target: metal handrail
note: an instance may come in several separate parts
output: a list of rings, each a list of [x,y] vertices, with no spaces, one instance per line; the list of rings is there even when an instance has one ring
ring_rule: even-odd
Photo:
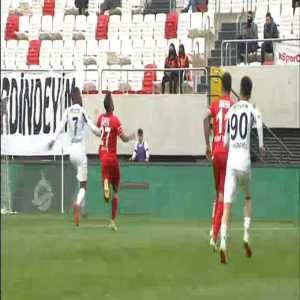
[[[246,45],[246,54],[245,52],[246,58],[246,62],[248,62],[248,43],[259,42],[276,42],[295,41],[300,41],[300,38],[272,38],[268,39],[239,39],[223,40],[221,44],[221,65],[224,66],[224,59],[223,48],[226,43],[225,50],[225,58],[227,58],[228,51],[228,47],[230,44],[230,47],[232,43],[237,43],[237,44],[241,43],[245,43]]]
[[[191,72],[196,71],[200,71],[204,72],[205,80],[205,85],[208,86],[208,72],[206,68],[205,67],[201,67],[197,68],[149,68],[129,69],[102,69],[100,73],[101,73],[100,84],[100,89],[102,92],[102,76],[104,72],[127,72],[126,81],[127,86],[129,81],[128,77],[128,73],[131,72],[159,72],[164,71],[162,72],[169,71],[178,71],[176,72],[183,71],[187,71]],[[181,86],[180,77],[179,75],[179,87]],[[92,69],[91,69],[90,71],[96,71]],[[180,87],[179,89],[179,95],[180,93]],[[127,92],[128,94],[128,89]]]

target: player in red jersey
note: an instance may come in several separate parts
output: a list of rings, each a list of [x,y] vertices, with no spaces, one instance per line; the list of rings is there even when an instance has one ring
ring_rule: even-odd
[[[123,132],[119,119],[113,114],[114,108],[112,97],[109,92],[105,97],[104,102],[104,106],[106,113],[102,114],[98,117],[97,123],[97,127],[101,128],[101,140],[99,148],[99,158],[101,162],[102,166],[102,174],[104,197],[105,202],[108,203],[110,198],[110,186],[111,184],[114,192],[112,203],[112,218],[109,227],[116,232],[117,228],[115,222],[118,205],[118,197],[120,178],[120,173],[119,162],[117,156],[117,137],[119,136],[123,142],[128,142],[135,139],[135,134],[128,136]]]
[[[213,169],[215,182],[216,198],[213,206],[212,221],[211,236],[210,245],[215,249],[220,229],[223,212],[224,185],[225,181],[227,157],[228,155],[228,150],[224,145],[224,139],[226,124],[225,117],[229,109],[233,105],[234,101],[230,98],[232,78],[230,74],[226,72],[222,77],[222,95],[219,101],[213,102],[209,108],[207,115],[204,119],[204,132],[206,144],[206,155],[208,159],[212,159]],[[210,118],[213,118],[213,129],[214,129],[212,150],[209,141],[209,132]]]

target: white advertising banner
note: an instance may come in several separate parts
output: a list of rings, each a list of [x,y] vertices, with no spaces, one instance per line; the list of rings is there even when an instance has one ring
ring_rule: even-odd
[[[71,105],[71,90],[75,83],[75,73],[55,73],[49,72],[45,73],[37,72],[8,72],[2,71],[1,82],[1,155],[17,155],[21,156],[42,155],[58,155],[62,153],[62,145],[64,145],[65,133],[59,138],[53,150],[49,151],[47,146],[59,124],[62,114],[66,108]],[[67,147],[63,152],[67,154]]]
[[[275,64],[278,65],[299,64],[300,62],[300,41],[286,41],[288,42],[275,43],[274,46],[274,50]]]

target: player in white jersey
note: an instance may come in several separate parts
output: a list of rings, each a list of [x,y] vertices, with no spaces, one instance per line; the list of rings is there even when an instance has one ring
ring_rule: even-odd
[[[80,89],[76,87],[72,89],[72,105],[65,111],[60,125],[54,136],[53,140],[49,144],[49,149],[51,149],[59,135],[63,132],[66,124],[67,124],[68,128],[68,132],[70,140],[70,160],[72,164],[77,170],[77,179],[79,182],[80,187],[79,191],[77,195],[77,199],[73,205],[74,211],[74,217],[75,225],[78,226],[79,224],[80,212],[80,208],[82,208],[86,205],[84,199],[87,187],[87,159],[85,146],[86,128],[89,127],[96,136],[101,136],[101,130],[95,126],[89,118],[86,112],[82,106],[82,99]]]
[[[259,143],[259,147],[262,155],[264,153],[263,140],[263,132],[261,115],[253,106],[249,101],[252,90],[252,82],[250,78],[246,76],[241,79],[240,96],[240,100],[231,107],[227,114],[227,127],[224,139],[224,143],[229,149],[225,182],[224,197],[224,209],[222,218],[221,231],[220,256],[221,263],[227,263],[228,259],[227,254],[227,237],[232,203],[238,183],[245,196],[244,213],[244,235],[243,239],[246,256],[251,258],[252,254],[249,242],[249,236],[252,210],[251,195],[249,186],[251,173],[250,170],[251,166],[250,155],[250,144],[251,130],[254,126],[257,128]]]

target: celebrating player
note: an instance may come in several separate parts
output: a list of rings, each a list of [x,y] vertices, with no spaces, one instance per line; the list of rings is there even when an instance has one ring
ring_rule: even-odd
[[[112,216],[111,221],[109,226],[112,230],[117,231],[117,227],[115,223],[118,205],[118,197],[120,177],[120,173],[119,164],[116,151],[117,149],[117,137],[119,136],[123,142],[128,142],[135,139],[135,134],[128,136],[123,132],[119,119],[113,114],[114,108],[112,97],[110,93],[105,96],[104,103],[104,107],[107,113],[101,114],[98,118],[97,125],[101,130],[101,140],[99,148],[99,158],[102,164],[102,174],[104,197],[105,202],[108,203],[110,198],[110,185],[111,183],[114,193],[112,201]]]
[[[84,200],[87,187],[87,158],[86,154],[85,145],[86,125],[90,128],[95,135],[100,136],[102,131],[94,125],[87,115],[85,111],[82,106],[82,99],[80,89],[74,86],[71,93],[72,101],[72,105],[66,110],[64,114],[60,125],[55,135],[53,140],[49,144],[49,150],[53,147],[55,142],[58,137],[64,130],[66,122],[68,126],[68,131],[71,143],[70,150],[70,160],[73,166],[77,168],[77,179],[79,182],[80,188],[78,193],[76,202],[73,204],[74,212],[74,221],[76,226],[79,226],[80,212],[80,208],[82,208],[86,205]]]
[[[225,145],[229,146],[229,150],[226,173],[224,197],[224,209],[221,227],[220,256],[221,263],[227,263],[228,259],[227,250],[227,239],[231,206],[237,187],[238,183],[245,196],[244,213],[244,234],[243,239],[246,257],[251,257],[252,253],[249,240],[252,209],[250,189],[249,190],[250,176],[250,142],[251,130],[256,124],[259,142],[259,147],[262,155],[264,153],[262,121],[260,113],[253,106],[249,101],[252,90],[252,82],[250,78],[246,76],[241,79],[240,96],[241,100],[233,105],[228,112],[227,118],[227,122],[224,141]]]
[[[232,78],[230,74],[226,72],[222,77],[222,96],[219,101],[213,102],[208,110],[208,113],[203,122],[206,145],[206,154],[208,159],[212,159],[213,170],[214,174],[216,194],[216,199],[213,205],[212,222],[210,245],[216,250],[216,244],[219,233],[223,211],[223,201],[224,187],[228,150],[224,145],[224,138],[226,123],[225,117],[229,109],[234,103],[230,98]],[[209,138],[210,124],[210,118],[213,118],[213,128],[214,130],[212,152],[211,150]]]

